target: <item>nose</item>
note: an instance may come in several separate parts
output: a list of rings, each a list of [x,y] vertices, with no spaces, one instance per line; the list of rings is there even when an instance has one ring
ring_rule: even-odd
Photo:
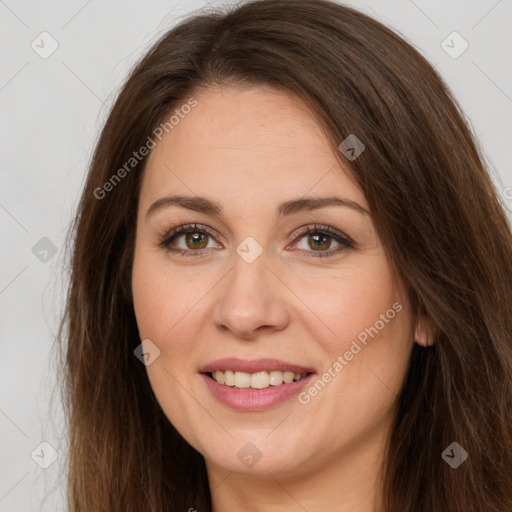
[[[217,296],[212,310],[211,317],[216,327],[220,330],[232,333],[235,337],[247,340],[256,340],[263,332],[267,334],[284,329],[289,323],[290,315],[284,299],[287,289],[269,267],[267,259],[264,252],[254,261],[249,263],[235,254],[233,267],[223,281],[223,286],[215,287]]]

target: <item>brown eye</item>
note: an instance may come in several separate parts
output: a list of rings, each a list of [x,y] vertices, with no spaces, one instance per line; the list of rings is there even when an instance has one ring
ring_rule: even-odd
[[[192,232],[194,233],[189,233],[185,235],[185,242],[188,248],[193,250],[196,249],[201,249],[206,248],[208,235],[204,233],[196,232]]]
[[[184,225],[176,228],[165,234],[160,240],[159,245],[171,252],[178,253],[183,256],[198,256],[208,253],[207,249],[215,247],[215,245],[208,247],[209,241],[214,242],[213,234],[205,227],[194,225]]]
[[[334,255],[353,247],[353,242],[349,237],[338,231],[328,226],[316,226],[312,227],[307,227],[297,234],[293,245],[308,257],[321,257]],[[336,245],[332,248],[333,241]],[[304,244],[301,240],[306,240]],[[301,248],[300,243],[303,243]]]
[[[315,235],[308,235],[308,242],[314,250],[329,249],[331,244],[331,237],[323,234],[319,234]]]
[[[297,248],[301,250],[320,252],[324,252],[331,249],[333,242],[339,246],[340,242],[333,240],[333,236],[322,233],[314,233],[301,236],[297,244]],[[305,242],[300,245],[302,240],[305,240]]]

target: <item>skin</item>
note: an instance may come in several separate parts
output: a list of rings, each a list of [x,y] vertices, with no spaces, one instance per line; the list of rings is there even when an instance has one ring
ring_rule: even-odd
[[[212,88],[195,92],[197,106],[166,134],[149,155],[139,198],[132,283],[135,311],[141,340],[150,339],[160,350],[159,356],[146,367],[151,386],[166,416],[184,438],[205,457],[212,497],[214,512],[233,510],[274,511],[288,510],[369,512],[380,509],[381,495],[379,472],[414,340],[426,345],[425,335],[411,324],[410,307],[401,283],[392,273],[371,217],[348,207],[330,206],[277,219],[275,209],[280,202],[310,196],[321,197],[333,195],[349,199],[370,210],[364,195],[326,139],[320,127],[300,99],[260,86],[248,88]],[[236,411],[216,401],[198,373],[200,366],[225,356],[252,359],[271,357],[314,368],[319,377],[346,351],[361,332],[372,326],[397,302],[403,308],[378,332],[328,384],[305,405],[296,396],[268,410],[259,412]],[[173,206],[145,215],[152,202],[173,194],[208,197],[222,205],[222,217]],[[208,226],[216,236],[187,241],[182,233],[170,245],[188,251],[202,247],[203,257],[180,256],[159,245],[159,235],[188,222]],[[340,252],[321,258],[306,234],[297,239],[298,228],[317,224],[331,227],[350,237],[356,245],[349,249],[330,236],[320,241],[324,252],[341,248]],[[249,236],[256,240],[263,252],[250,264],[236,253],[236,247]],[[262,453],[260,461],[248,468],[236,455],[249,441]]]

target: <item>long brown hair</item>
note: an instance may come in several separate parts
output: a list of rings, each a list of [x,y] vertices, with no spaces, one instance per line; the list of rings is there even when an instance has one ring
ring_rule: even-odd
[[[65,408],[69,424],[68,497],[71,512],[211,510],[210,495],[203,457],[182,438],[162,412],[149,385],[145,368],[133,354],[140,341],[134,314],[130,285],[139,187],[146,160],[142,159],[100,198],[98,191],[144,145],[157,126],[202,87],[249,84],[275,87],[302,98],[315,115],[344,166],[349,169],[366,195],[377,230],[394,269],[405,284],[416,320],[426,318],[435,344],[425,349],[415,344],[404,384],[398,399],[398,410],[383,471],[385,512],[503,512],[512,508],[512,237],[507,218],[464,117],[440,76],[419,53],[387,27],[355,10],[326,0],[256,0],[222,11],[206,10],[188,18],[161,37],[133,69],[111,111],[96,146],[74,224],[70,230],[71,278],[65,314],[59,332]],[[351,133],[365,143],[364,154],[350,162],[336,148]],[[468,458],[455,470],[444,461],[441,453],[455,441],[468,453]]]

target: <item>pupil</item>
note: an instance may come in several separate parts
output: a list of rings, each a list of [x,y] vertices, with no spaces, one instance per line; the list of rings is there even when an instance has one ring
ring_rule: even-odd
[[[201,244],[201,240],[201,239],[205,238],[205,235],[200,233],[189,233],[187,236],[187,243],[191,242],[193,244]],[[206,245],[202,239],[202,245],[198,248],[204,248],[205,244]],[[197,248],[199,247],[195,247],[193,248]]]
[[[325,242],[325,241],[328,237],[324,236],[326,235],[312,235],[310,236],[310,240],[312,240],[315,247],[318,248],[329,248],[327,247],[331,244]],[[323,239],[324,241],[324,243],[320,242],[321,243],[318,243],[319,239]],[[326,247],[322,247],[325,245],[327,245]]]

